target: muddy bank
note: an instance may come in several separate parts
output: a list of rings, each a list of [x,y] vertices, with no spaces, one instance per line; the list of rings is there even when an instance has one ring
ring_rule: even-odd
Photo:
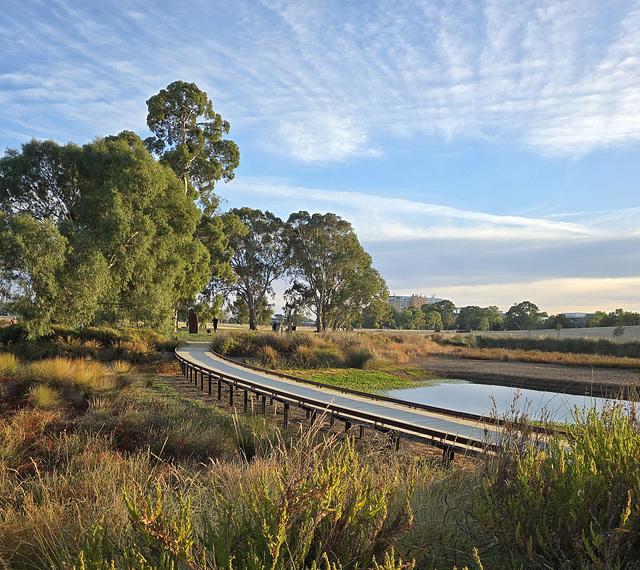
[[[627,397],[635,391],[640,374],[640,370],[624,370],[620,369],[576,367],[507,361],[476,360],[445,357],[418,358],[412,364],[435,374],[439,377],[471,380],[482,383],[495,384],[527,389],[564,392],[577,395],[591,395],[601,397]]]

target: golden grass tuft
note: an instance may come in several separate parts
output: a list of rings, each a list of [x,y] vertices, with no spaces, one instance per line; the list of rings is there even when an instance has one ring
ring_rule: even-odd
[[[20,364],[17,358],[13,354],[9,353],[0,353],[0,374],[6,376],[15,376],[18,372]]]
[[[36,408],[47,410],[60,410],[64,405],[64,399],[58,390],[52,387],[43,385],[36,385],[31,388],[29,392],[32,405]]]

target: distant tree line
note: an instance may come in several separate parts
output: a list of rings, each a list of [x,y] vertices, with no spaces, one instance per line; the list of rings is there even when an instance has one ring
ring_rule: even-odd
[[[513,305],[503,316],[497,306],[482,307],[476,306],[466,306],[457,310],[453,302],[447,299],[434,303],[423,304],[420,308],[410,307],[401,311],[389,305],[384,311],[379,311],[375,314],[365,312],[363,324],[364,328],[380,328],[414,330],[451,330],[474,331],[558,329],[581,327],[612,327],[640,325],[640,313],[626,311],[619,309],[609,313],[599,311],[577,322],[562,314],[549,316],[546,312],[541,312],[535,303],[524,301]]]
[[[78,326],[142,323],[159,331],[172,328],[180,312],[196,306],[210,319],[219,314],[224,301],[238,316],[246,314],[252,329],[270,313],[274,280],[287,279],[287,310],[291,319],[308,311],[314,315],[318,330],[353,326],[362,322],[364,314],[379,315],[389,295],[385,284],[348,222],[333,214],[293,213],[285,223],[270,213],[245,207],[221,214],[214,184],[232,179],[239,162],[239,150],[233,141],[224,138],[231,126],[214,111],[211,100],[195,84],[176,81],[148,100],[147,124],[153,135],[144,140],[130,130],[93,141],[83,146],[36,140],[23,144],[21,150],[7,149],[0,161],[0,304],[19,315],[31,338],[47,333],[52,322]]]

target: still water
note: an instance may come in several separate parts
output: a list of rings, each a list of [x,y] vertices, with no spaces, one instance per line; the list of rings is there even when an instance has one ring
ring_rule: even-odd
[[[581,411],[595,406],[599,410],[612,401],[593,397],[515,388],[496,385],[480,384],[462,380],[445,380],[431,382],[420,387],[389,391],[385,395],[407,401],[481,415],[489,415],[495,407],[498,417],[503,417],[515,404],[520,413],[525,412],[531,419],[542,419],[546,412],[548,418],[556,422],[562,422],[566,419],[572,424],[572,411],[576,407]]]

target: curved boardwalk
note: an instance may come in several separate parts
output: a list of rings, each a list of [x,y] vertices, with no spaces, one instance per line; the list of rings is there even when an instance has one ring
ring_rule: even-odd
[[[183,365],[183,372],[194,382],[210,392],[217,381],[219,398],[221,382],[233,386],[244,392],[245,405],[249,391],[262,397],[263,407],[267,398],[284,403],[284,420],[286,424],[288,405],[299,406],[312,414],[321,413],[344,421],[346,430],[355,425],[366,426],[443,448],[445,460],[453,459],[453,450],[476,452],[499,445],[502,434],[500,428],[456,416],[456,412],[440,413],[429,412],[393,403],[378,401],[361,396],[334,391],[282,378],[265,372],[249,369],[220,358],[209,351],[208,343],[194,343],[175,352]],[[229,395],[233,399],[233,390]]]

